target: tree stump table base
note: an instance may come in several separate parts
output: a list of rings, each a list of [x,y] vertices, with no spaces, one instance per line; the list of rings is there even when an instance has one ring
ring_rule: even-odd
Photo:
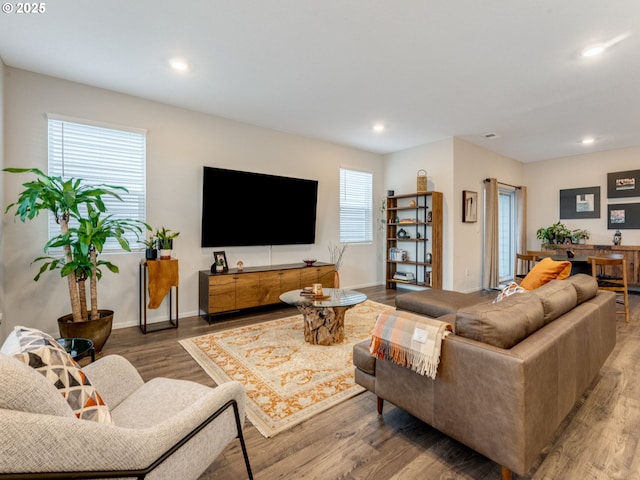
[[[352,307],[327,307],[321,308],[310,306],[298,306],[299,311],[303,314],[304,320],[304,331],[305,341],[311,344],[318,345],[331,345],[341,343],[344,339],[344,319],[346,310]]]

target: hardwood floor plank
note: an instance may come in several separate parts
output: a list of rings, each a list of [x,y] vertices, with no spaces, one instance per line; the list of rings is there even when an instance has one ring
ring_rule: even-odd
[[[386,402],[383,417],[376,415],[376,395],[365,392],[267,440],[246,420],[244,432],[254,476],[258,480],[285,479],[397,480],[450,479],[500,479],[500,469],[498,465]],[[618,336],[616,348],[602,369],[600,377],[590,392],[570,413],[556,433],[556,437],[539,458],[528,476],[513,475],[514,480],[640,479],[640,295],[630,295],[631,321],[626,326],[622,317],[617,319]],[[187,379],[211,386],[216,385],[181,346],[177,340],[298,314],[294,307],[269,308],[216,317],[211,325],[201,317],[180,318],[180,328],[144,334],[137,327],[115,330],[104,348],[103,355],[118,353],[126,357],[136,366],[145,380],[160,376]],[[201,480],[233,480],[247,478],[240,445],[237,441],[231,443],[202,476]],[[380,286],[361,289],[373,301],[393,305],[397,291]],[[497,292],[480,292],[478,296],[493,297]]]

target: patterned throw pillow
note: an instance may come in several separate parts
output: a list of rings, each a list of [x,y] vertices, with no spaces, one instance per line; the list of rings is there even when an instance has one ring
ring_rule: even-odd
[[[37,370],[56,386],[68,403],[78,418],[103,423],[113,423],[109,409],[80,367],[64,349],[49,335],[36,329],[17,326],[6,340],[1,349],[2,353],[10,355]]]
[[[497,303],[509,296],[513,294],[526,292],[526,289],[523,288],[516,283],[512,282],[501,290],[501,291],[493,302],[493,303]]]

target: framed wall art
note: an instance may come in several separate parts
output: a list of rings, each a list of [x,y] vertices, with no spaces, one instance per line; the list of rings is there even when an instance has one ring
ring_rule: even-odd
[[[607,174],[607,198],[619,198],[640,196],[640,170],[633,170],[629,171],[617,172]]]
[[[468,223],[472,223],[477,222],[478,200],[478,196],[477,192],[473,191],[463,190],[463,222]]]
[[[600,218],[600,186],[595,187],[589,187],[560,190],[560,213],[559,218],[564,219]]]
[[[608,204],[608,229],[620,230],[625,229],[640,229],[640,203],[628,203],[624,204]]]

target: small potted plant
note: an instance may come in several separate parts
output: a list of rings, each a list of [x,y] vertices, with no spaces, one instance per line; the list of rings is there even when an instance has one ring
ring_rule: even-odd
[[[554,248],[553,245],[560,245],[566,243],[571,240],[571,236],[572,232],[562,223],[559,221],[546,228],[542,227],[537,230],[536,235],[537,238],[542,241],[542,249]]]
[[[588,230],[582,229],[576,229],[571,232],[571,239],[573,243],[579,244],[583,244],[590,238],[590,234]]]
[[[179,235],[179,232],[173,232],[169,230],[164,227],[160,227],[162,228],[156,230],[155,235],[157,239],[157,244],[160,251],[160,259],[170,259],[172,254],[173,246],[173,239]]]
[[[145,259],[149,260],[153,260],[157,259],[157,251],[158,239],[152,234],[148,239],[141,242],[145,245]]]

